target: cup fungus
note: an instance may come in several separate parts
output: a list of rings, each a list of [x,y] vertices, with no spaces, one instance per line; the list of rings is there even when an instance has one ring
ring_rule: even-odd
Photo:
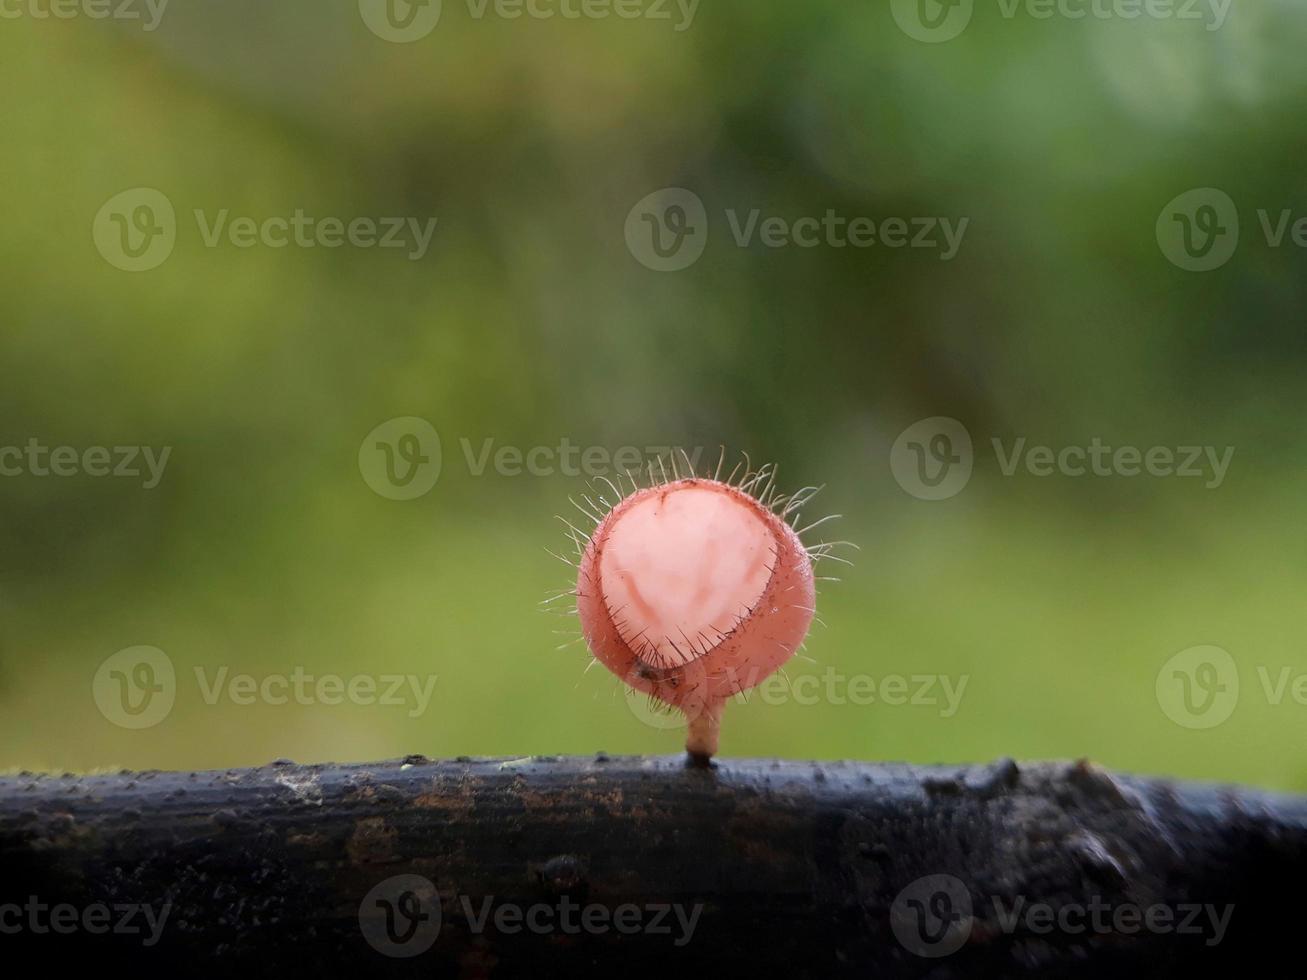
[[[792,657],[805,638],[815,613],[814,562],[839,542],[805,547],[792,523],[819,488],[808,487],[784,498],[774,495],[775,467],[765,466],[720,480],[721,463],[712,479],[681,475],[674,463],[670,479],[660,459],[661,479],[650,473],[649,485],[640,487],[632,476],[629,494],[605,479],[613,500],[597,492],[572,503],[596,525],[589,535],[567,522],[578,550],[576,600],[582,632],[596,659],[628,685],[687,716],[687,750],[693,761],[703,765],[717,752],[721,715],[727,699],[762,682]]]

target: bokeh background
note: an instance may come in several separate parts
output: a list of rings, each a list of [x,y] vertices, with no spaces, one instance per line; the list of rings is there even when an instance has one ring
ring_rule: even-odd
[[[356,0],[172,0],[155,31],[127,21],[0,19],[0,445],[173,447],[162,481],[22,474],[0,477],[0,768],[207,767],[405,756],[680,751],[682,732],[645,722],[609,677],[538,603],[568,585],[559,515],[586,481],[559,473],[473,472],[463,447],[702,447],[714,463],[719,444],[779,464],[782,485],[827,484],[810,515],[845,514],[830,532],[862,546],[818,599],[823,621],[788,674],[968,678],[960,707],[754,700],[728,708],[722,751],[730,755],[942,761],[1082,756],[1130,770],[1307,790],[1306,706],[1263,685],[1307,672],[1303,626],[1307,249],[1267,245],[1255,212],[1307,214],[1302,122],[1307,105],[1307,3],[1236,0],[1223,23],[1004,15],[984,0],[960,37],[929,45],[901,30],[888,3],[705,1],[686,30],[655,19],[505,19],[447,0],[438,26],[419,41],[392,44],[367,28]],[[418,262],[393,249],[205,246],[191,213],[289,217],[297,207],[312,215],[438,217],[430,251]],[[968,217],[966,242],[951,262],[926,249],[736,246],[722,214],[756,209],[766,216]],[[1226,480],[1002,475],[992,438],[1033,444],[1236,447]],[[428,706],[205,703],[194,670],[240,674],[435,675]],[[627,248],[623,226],[634,203],[665,186],[690,189],[706,204],[711,230],[702,258],[679,273],[652,272]],[[1167,201],[1201,186],[1218,188],[1239,205],[1243,239],[1226,265],[1196,274],[1167,261],[1153,229]],[[97,252],[91,224],[113,195],[138,186],[159,189],[177,209],[176,249],[156,269],[125,273]],[[974,475],[961,493],[933,502],[905,493],[889,464],[900,431],[933,415],[959,419],[976,443]],[[382,422],[407,415],[429,420],[444,448],[439,481],[418,499],[395,501],[371,490],[360,469],[359,445]],[[124,729],[97,708],[92,683],[106,657],[139,644],[165,650],[178,675],[173,709],[152,728]],[[1155,686],[1167,660],[1198,643],[1229,650],[1241,683],[1237,709],[1217,727],[1191,730],[1167,716]]]

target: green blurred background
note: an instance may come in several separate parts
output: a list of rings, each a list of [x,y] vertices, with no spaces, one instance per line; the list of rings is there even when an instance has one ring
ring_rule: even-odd
[[[1307,790],[1306,705],[1266,696],[1257,671],[1307,673],[1304,630],[1307,359],[1307,251],[1261,240],[1255,209],[1306,215],[1307,3],[1237,0],[1220,30],[1180,20],[1006,17],[984,0],[963,35],[925,44],[900,31],[887,3],[711,1],[679,32],[674,21],[476,17],[458,0],[421,41],[391,44],[366,28],[355,0],[172,0],[155,31],[117,21],[1,19],[0,446],[172,446],[157,488],[129,479],[16,475],[0,477],[0,768],[207,767],[424,755],[678,752],[683,733],[640,721],[617,680],[598,668],[537,603],[568,584],[559,522],[582,478],[471,471],[461,445],[585,447],[724,446],[779,463],[782,485],[827,484],[819,504],[862,549],[818,599],[822,620],[789,675],[966,675],[965,698],[950,718],[936,706],[752,700],[728,708],[722,751],[729,755],[941,761],[1084,756],[1125,769]],[[951,263],[926,250],[736,247],[721,216],[726,208],[775,215],[968,216],[967,241]],[[430,252],[418,262],[395,250],[204,246],[191,212],[439,217]],[[1231,471],[1219,489],[1194,479],[1002,476],[990,438],[1054,445],[1235,446]],[[205,703],[193,669],[241,674],[436,675],[429,706]],[[1239,204],[1244,238],[1231,262],[1207,274],[1179,270],[1161,252],[1153,228],[1166,202],[1194,187],[1218,187]],[[963,493],[935,503],[905,494],[890,469],[890,448],[903,428],[930,415],[959,418],[977,442],[975,473]],[[636,201],[668,185],[695,191],[713,227],[702,259],[680,273],[651,272],[626,247],[622,226]],[[120,272],[96,251],[91,222],[110,197],[135,187],[158,188],[176,207],[179,232],[172,256],[149,272]],[[427,418],[443,440],[443,469],[429,494],[401,502],[373,493],[360,472],[359,446],[376,426],[401,415]],[[177,669],[176,704],[158,725],[135,731],[112,723],[91,697],[96,669],[114,652],[143,643],[163,649]],[[1195,731],[1170,720],[1154,689],[1164,663],[1196,643],[1222,646],[1239,664],[1239,706],[1223,725]]]

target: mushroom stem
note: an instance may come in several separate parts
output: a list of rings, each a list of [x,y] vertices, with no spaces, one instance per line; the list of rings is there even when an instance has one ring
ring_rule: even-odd
[[[711,757],[717,754],[721,719],[726,700],[712,700],[704,704],[697,710],[688,715],[688,724],[686,748],[691,764],[698,766],[706,766],[710,763]]]

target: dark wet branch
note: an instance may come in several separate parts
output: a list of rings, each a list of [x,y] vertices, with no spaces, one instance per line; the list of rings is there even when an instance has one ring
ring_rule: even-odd
[[[681,759],[598,757],[307,766],[284,765],[218,772],[0,778],[0,945],[102,968],[119,959],[148,972],[281,977],[355,975],[590,977],[756,976],[1158,976],[1254,969],[1263,956],[1292,949],[1307,861],[1307,799],[1109,775],[1086,765],[1044,764],[951,768],[727,760],[710,770],[687,769]]]

